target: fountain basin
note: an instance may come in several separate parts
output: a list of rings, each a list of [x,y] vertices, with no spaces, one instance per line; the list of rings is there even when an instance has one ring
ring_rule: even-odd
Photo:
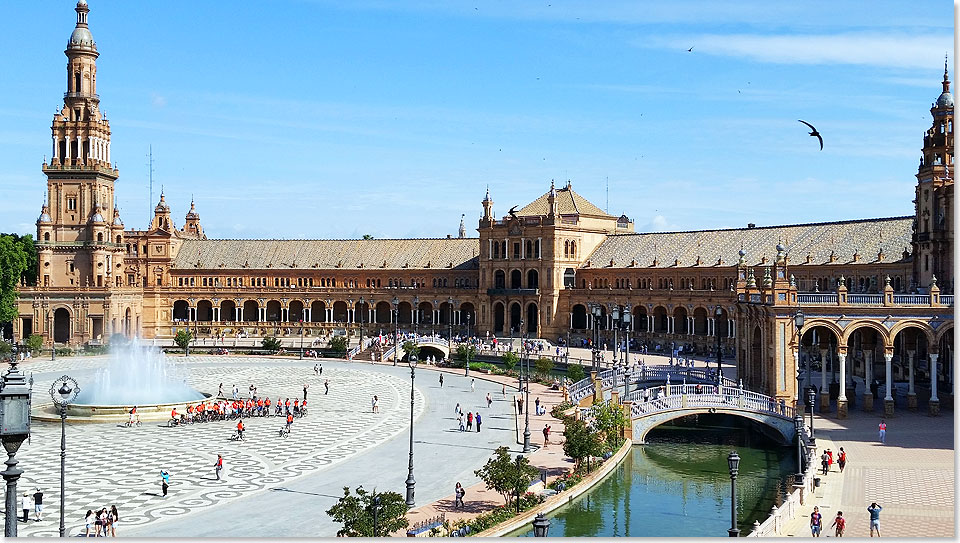
[[[68,421],[72,423],[122,423],[129,421],[129,411],[133,405],[106,405],[72,404],[67,406],[67,413]],[[147,404],[137,404],[137,409],[141,422],[167,421],[170,417],[170,413],[175,407],[179,413],[186,413],[186,405],[194,405],[212,398],[211,394],[203,393],[202,399],[169,403]],[[56,404],[47,403],[32,407],[31,418],[35,421],[58,422],[61,418]]]

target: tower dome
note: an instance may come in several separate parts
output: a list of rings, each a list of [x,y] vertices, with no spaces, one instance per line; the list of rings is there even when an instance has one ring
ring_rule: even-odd
[[[953,97],[950,91],[950,81],[948,76],[947,61],[945,58],[944,75],[942,84],[943,86],[943,90],[936,102],[936,107],[945,107],[952,108],[954,105]]]
[[[36,223],[51,223],[52,221],[51,217],[49,214],[49,208],[45,203],[42,207],[41,215],[40,215]]]
[[[98,202],[94,207],[94,212],[90,219],[90,223],[104,223],[105,221],[101,213],[101,207]]]
[[[123,223],[121,218],[120,215],[118,207],[115,206],[114,211],[114,216],[113,225],[119,227],[123,227]]]
[[[192,220],[199,220],[200,216],[195,209],[194,201],[192,199],[190,208],[185,218],[189,221]]]
[[[78,49],[96,52],[96,45],[87,23],[87,16],[89,9],[86,0],[79,0],[75,9],[77,13],[77,24],[68,41],[67,50],[74,50]]]

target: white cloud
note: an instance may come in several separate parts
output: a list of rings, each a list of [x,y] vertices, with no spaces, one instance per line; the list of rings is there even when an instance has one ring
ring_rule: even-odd
[[[644,232],[657,232],[680,231],[685,229],[670,223],[665,216],[661,214],[657,214],[646,224],[639,228],[635,228],[635,231],[643,233]]]
[[[151,102],[154,107],[159,108],[165,107],[167,103],[167,99],[163,96],[152,92],[151,97]]]
[[[635,44],[644,47],[676,49],[685,49],[693,43],[697,54],[738,57],[761,62],[791,64],[848,64],[882,66],[928,70],[942,61],[944,52],[953,50],[952,35],[947,34],[866,33],[773,35],[743,34],[705,34],[697,36],[665,36],[635,40]]]

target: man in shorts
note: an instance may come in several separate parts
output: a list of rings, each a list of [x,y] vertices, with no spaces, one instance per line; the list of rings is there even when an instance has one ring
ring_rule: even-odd
[[[35,508],[35,521],[42,521],[43,503],[43,493],[39,487],[38,487],[33,495],[34,502]]]
[[[867,508],[867,510],[870,515],[870,537],[874,537],[874,531],[876,531],[877,537],[880,537],[880,533],[879,516],[882,507],[875,502],[873,502],[870,507]]]
[[[810,525],[812,537],[820,537],[822,529],[822,516],[817,506],[815,506],[811,514],[810,519]]]

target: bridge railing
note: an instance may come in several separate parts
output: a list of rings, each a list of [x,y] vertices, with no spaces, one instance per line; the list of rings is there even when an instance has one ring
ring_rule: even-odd
[[[594,384],[588,378],[575,383],[568,388],[568,395],[569,399],[572,403],[577,404],[584,398],[588,396],[592,396],[594,393]]]
[[[816,464],[811,459],[812,452],[807,445],[804,449],[804,485],[795,486],[793,491],[779,507],[774,506],[768,518],[763,522],[755,521],[751,531],[746,537],[774,537],[793,534],[783,534],[784,528],[789,521],[797,517],[803,504],[803,492],[813,493],[815,484],[814,480],[816,473]],[[810,444],[806,426],[802,426],[800,436],[803,443]]]
[[[685,385],[674,385],[634,391],[625,396],[623,401],[632,401],[631,414],[634,419],[655,412],[673,409],[713,407],[736,408],[771,414],[784,418],[792,419],[794,415],[794,408],[777,401],[773,398],[759,393],[744,390],[738,387],[722,387],[718,390],[715,386],[701,386],[701,393],[696,393],[696,385],[687,384]],[[645,395],[648,399],[644,400]]]
[[[618,366],[600,371],[597,375],[604,391],[623,384],[624,377],[632,383],[638,383],[648,381],[665,381],[670,380],[674,384],[681,385],[685,380],[709,383],[715,383],[716,377],[715,370],[708,369],[666,365],[647,366],[643,365],[634,365],[630,366]],[[568,394],[570,401],[577,403],[585,397],[594,393],[593,381],[588,377],[571,385],[568,389]],[[738,382],[722,376],[722,385],[728,387],[736,387]],[[633,395],[634,400],[639,399]]]

